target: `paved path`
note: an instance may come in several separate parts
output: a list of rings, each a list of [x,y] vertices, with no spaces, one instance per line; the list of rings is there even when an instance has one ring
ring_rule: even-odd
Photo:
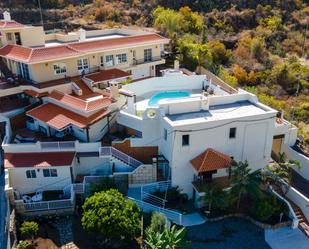
[[[279,229],[273,230],[268,230],[270,229],[265,230],[265,241],[270,245],[272,249],[308,249],[309,247],[309,238],[304,235],[300,229],[292,229],[289,227],[284,227]]]
[[[4,172],[1,176],[0,174],[0,249],[6,249],[6,241],[7,237],[5,233],[5,224],[7,211],[7,207],[5,195],[4,190],[5,183],[4,178]]]
[[[206,222],[206,221],[200,214],[196,212],[197,213],[185,214],[187,215],[182,215],[181,221],[181,226],[182,225],[186,227],[191,226],[200,225]],[[128,193],[128,197],[135,199],[138,201],[141,201],[141,188],[139,187],[135,188],[129,188]],[[162,209],[153,205],[147,205],[147,202],[143,202],[145,203],[144,210],[148,210],[161,212],[164,213],[164,209]],[[174,211],[174,212],[179,214],[181,213],[175,210],[171,210]],[[177,221],[173,220],[175,223],[180,224],[180,223],[177,223]],[[167,209],[165,210],[170,210],[168,209]]]

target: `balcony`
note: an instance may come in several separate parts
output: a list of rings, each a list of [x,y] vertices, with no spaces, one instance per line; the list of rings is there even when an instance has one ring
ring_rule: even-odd
[[[163,59],[165,59],[160,56],[156,56],[158,57],[153,57],[148,60],[142,59],[133,59],[133,65],[138,65],[143,64],[150,63],[163,60]]]
[[[36,215],[52,214],[57,210],[63,210],[65,209],[71,212],[75,211],[74,210],[75,204],[75,194],[73,185],[70,185],[62,190],[53,190],[43,191],[39,193],[31,193],[20,196],[20,198],[15,201],[16,211],[23,215],[29,215],[29,213]],[[37,198],[37,197],[41,195],[41,198]]]

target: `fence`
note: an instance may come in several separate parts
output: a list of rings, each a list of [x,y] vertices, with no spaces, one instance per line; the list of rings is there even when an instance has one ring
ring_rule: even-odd
[[[136,168],[143,164],[139,161],[118,150],[113,147],[106,146],[108,147],[101,147],[99,153],[100,156],[112,156],[117,159],[121,161],[134,168]]]
[[[26,203],[25,204],[23,200],[15,200],[16,210],[20,212],[22,211],[26,212],[41,211],[46,211],[50,210],[61,209],[74,208],[75,204],[75,198],[74,185],[69,185],[68,187],[64,189],[64,195],[70,194],[70,198],[68,199],[49,201],[44,201],[36,202]]]
[[[299,224],[298,218],[297,218],[295,213],[290,203],[284,198],[279,194],[270,186],[270,191],[280,200],[284,202],[288,206],[289,210],[289,216],[292,220],[292,228],[294,229],[298,227],[298,222]]]
[[[59,142],[40,142],[40,146],[42,150],[47,150],[51,149],[58,150],[74,150],[75,148],[75,141],[63,141]]]
[[[171,186],[171,182],[169,181],[163,181],[161,182],[157,182],[144,185],[141,188],[141,200],[143,201],[147,201],[147,202],[152,204],[161,208],[164,208],[167,201],[167,200],[156,196],[151,193],[154,193],[156,191],[161,191],[159,192],[167,191]]]
[[[141,210],[145,212],[159,212],[165,215],[167,219],[172,221],[173,222],[178,225],[182,225],[183,219],[183,215],[180,213],[172,210],[164,209],[166,208],[161,208],[157,206],[141,200],[138,200],[134,198],[129,197],[127,198],[137,203]]]

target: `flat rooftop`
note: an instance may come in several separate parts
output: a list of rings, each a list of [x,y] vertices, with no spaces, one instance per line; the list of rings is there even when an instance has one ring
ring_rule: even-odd
[[[82,42],[92,41],[96,41],[110,39],[123,37],[127,36],[127,35],[115,33],[116,34],[102,35],[98,36],[86,37],[86,39]],[[67,42],[62,42],[57,40],[53,40],[51,41],[46,41],[45,43],[45,47],[49,47],[60,46],[60,45],[72,43],[72,42],[73,41]],[[79,40],[75,40],[74,42],[79,42]]]
[[[203,111],[187,113],[168,115],[166,116],[176,125],[182,125],[198,123],[220,120],[228,119],[239,118],[247,116],[252,116],[261,114],[265,114],[267,111],[263,109],[248,101],[244,101],[240,102],[237,102],[229,104],[225,104],[212,106],[211,105],[209,111]]]

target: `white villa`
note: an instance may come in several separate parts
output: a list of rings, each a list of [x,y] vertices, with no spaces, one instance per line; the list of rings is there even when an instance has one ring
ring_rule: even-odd
[[[0,126],[6,183],[5,189],[11,205],[22,215],[28,216],[72,213],[75,207],[75,195],[86,193],[88,184],[97,182],[103,177],[113,177],[130,189],[164,181],[179,188],[191,198],[196,200],[204,193],[201,187],[206,182],[230,178],[233,161],[239,162],[247,160],[252,172],[268,166],[272,156],[284,152],[291,156],[297,137],[297,128],[287,121],[275,110],[259,102],[257,96],[241,89],[234,89],[206,70],[198,75],[185,69],[180,69],[176,61],[173,69],[158,70],[158,66],[165,64],[164,48],[170,41],[156,33],[139,32],[130,30],[113,30],[81,31],[65,34],[45,34],[42,28],[23,25],[11,20],[9,14],[5,14],[5,20],[0,21],[1,40],[0,57],[0,70],[2,74],[0,81]],[[26,34],[34,34],[41,39],[30,39]],[[48,193],[57,199],[45,198]]]

